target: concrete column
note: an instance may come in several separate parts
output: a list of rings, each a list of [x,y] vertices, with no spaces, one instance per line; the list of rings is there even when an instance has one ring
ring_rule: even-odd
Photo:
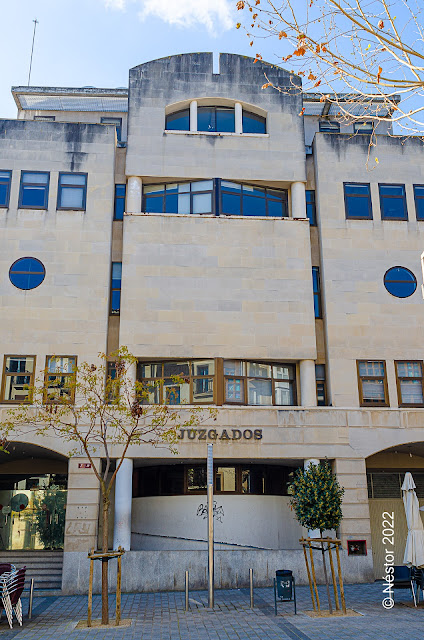
[[[121,545],[127,552],[131,547],[131,521],[132,499],[132,488],[133,460],[125,457],[117,474],[115,485],[114,533],[113,540],[113,547],[115,551]]]
[[[235,133],[240,134],[243,132],[242,115],[242,107],[241,103],[237,102],[235,104]]]
[[[301,360],[299,364],[300,374],[300,384],[301,406],[310,407],[317,406],[316,388],[315,364],[314,360]]]
[[[292,218],[307,218],[306,207],[306,203],[305,184],[302,182],[293,182],[291,185],[291,210]]]
[[[190,102],[190,131],[193,132],[197,132],[197,102],[198,101],[194,100]]]
[[[126,206],[126,213],[141,213],[142,195],[142,178],[135,176],[129,176],[127,185]]]
[[[305,459],[304,462],[304,470],[306,471],[313,465],[319,465],[320,461],[319,459],[314,459],[310,458],[312,459]],[[314,530],[308,530],[308,536],[311,538],[320,538],[320,532],[319,528]]]

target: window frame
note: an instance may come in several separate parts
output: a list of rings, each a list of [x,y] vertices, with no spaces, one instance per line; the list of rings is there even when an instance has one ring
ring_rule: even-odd
[[[383,277],[383,284],[388,294],[395,298],[399,300],[405,300],[415,294],[417,290],[418,286],[417,278],[413,272],[409,269],[400,265],[395,265],[386,270],[386,271]],[[414,279],[415,287],[414,291],[406,296],[399,296],[393,293],[387,288],[386,283],[386,277],[389,272],[394,269],[402,269],[408,272],[412,275]],[[398,281],[392,280],[392,282],[407,282],[400,280]]]
[[[218,205],[216,209],[216,215],[223,216],[256,218],[254,217],[263,218],[285,219],[289,217],[289,202],[288,191],[289,190],[269,187],[263,187],[260,185],[254,185],[247,183],[230,180],[218,179]],[[263,189],[265,195],[262,197],[265,201],[265,216],[261,215],[256,216],[248,215],[244,215],[243,210],[243,199],[244,187],[257,187]],[[238,214],[223,213],[223,208],[222,199],[223,193],[227,193],[230,195],[239,195],[240,201],[240,213]],[[269,208],[269,200],[276,202],[281,202],[276,198],[268,195],[268,191],[281,192],[282,196],[281,200],[283,207],[283,215],[279,216],[273,216],[268,214]],[[225,186],[222,186],[222,182],[232,182],[241,186],[240,193],[236,194],[226,190]],[[256,197],[261,200],[261,197],[253,195],[252,197]]]
[[[414,200],[415,207],[416,219],[418,221],[424,221],[424,214],[423,217],[419,217],[418,214],[417,199],[418,201],[422,200],[423,202],[423,210],[424,208],[424,195],[422,196],[417,196],[416,191],[416,187],[420,188],[424,190],[424,184],[413,184]]]
[[[83,172],[59,172],[58,178],[57,201],[57,210],[78,211],[86,211],[87,188],[88,184],[88,174]],[[81,207],[67,207],[60,204],[62,193],[63,188],[68,188],[83,189],[83,202]],[[61,180],[62,176],[67,176],[70,175],[77,175],[85,177],[85,185],[65,184],[61,184]]]
[[[1,208],[9,209],[12,178],[12,170],[0,169],[0,173],[8,173],[9,177],[7,181],[5,180],[7,179],[0,178],[0,183],[6,185],[6,197],[5,204],[0,204],[0,208]]]
[[[242,107],[242,134],[251,135],[265,135],[268,133],[267,126],[267,117],[253,112],[246,109]],[[263,121],[265,131],[261,132],[249,132],[244,130],[244,121],[245,113],[247,118],[253,116],[252,120],[256,119]]]
[[[231,106],[221,105],[201,105],[203,104],[197,106],[197,132],[201,134],[208,133],[214,133],[218,134],[222,133],[227,134],[235,133],[236,128],[235,105]],[[232,111],[234,116],[234,129],[231,131],[223,131],[217,129],[217,110]],[[209,130],[199,129],[199,109],[209,109],[213,111],[213,115],[211,120],[214,124],[215,128]]]
[[[332,133],[340,133],[340,123],[334,120],[326,120],[320,119],[319,122],[319,132]],[[326,128],[322,126],[327,124],[328,125],[335,125],[335,127],[333,128],[326,129]]]
[[[316,205],[316,189],[305,189],[306,207],[306,212],[311,226],[317,226]],[[312,213],[310,217],[308,214],[308,205],[310,205],[312,209]],[[310,194],[311,199],[308,201],[308,194]]]
[[[45,122],[55,122],[56,120],[56,116],[54,115],[34,115],[33,119],[34,121]]]
[[[122,261],[111,261],[110,278],[110,289],[109,312],[109,316],[120,316],[121,306],[122,282]],[[113,264],[121,264],[121,273],[120,288],[113,287]],[[113,311],[113,291],[120,291],[120,299],[119,310]]]
[[[355,134],[361,134],[372,135],[374,131],[374,125],[372,121],[365,121],[361,122],[354,122],[353,125],[353,130]],[[368,130],[358,129],[362,125],[366,125],[368,126]]]
[[[70,402],[63,402],[60,400],[48,399],[47,396],[49,386],[48,383],[48,379],[51,377],[57,377],[55,378],[63,377],[76,379],[76,371],[78,359],[76,355],[57,355],[47,355],[45,362],[44,389],[43,396],[43,400],[45,404],[59,405],[64,404],[75,404],[75,388],[71,390],[70,397]],[[75,371],[66,373],[53,373],[48,371],[49,361],[52,358],[73,358],[75,361]]]
[[[166,360],[156,360],[154,359],[144,360],[139,359],[137,369],[137,380],[147,387],[150,380],[158,388],[160,405],[164,404],[164,381],[171,378],[163,374],[164,370],[164,364],[173,363],[189,364],[189,371],[188,380],[189,388],[189,399],[188,403],[180,403],[172,404],[168,403],[167,406],[189,406],[193,405],[198,406],[216,405],[218,380],[217,373],[217,358],[188,358],[186,359],[177,358]],[[212,400],[205,402],[194,401],[194,382],[199,379],[205,380],[213,378],[213,387]],[[193,374],[193,369],[192,364],[196,362],[200,362],[205,360],[214,361],[214,373],[202,376]],[[147,364],[161,365],[162,376],[144,378],[139,375],[139,368]],[[183,378],[187,376],[180,376]]]
[[[12,285],[13,286],[21,291],[31,291],[39,287],[44,282],[46,275],[46,270],[44,264],[39,259],[32,256],[23,256],[15,260],[12,264],[9,269],[9,280]],[[43,278],[40,283],[33,287],[29,288],[23,288],[18,286],[12,281],[11,277],[11,273],[14,266],[20,261],[27,259],[35,260],[41,264],[43,268],[43,272],[44,274]],[[19,273],[32,273],[30,272],[23,272],[23,271]],[[42,273],[40,272],[33,272],[36,273]]]
[[[108,116],[104,116],[100,118],[100,124],[108,126],[115,126],[116,133],[117,137],[117,141],[120,142],[122,141],[122,122],[123,118],[121,117]],[[104,120],[114,120],[117,122],[104,122]]]
[[[373,220],[373,216],[370,183],[354,182],[343,182],[344,201],[345,209],[345,220]],[[354,198],[367,199],[368,203],[368,208],[369,216],[348,216],[347,198]],[[358,194],[346,194],[346,185],[353,185],[368,186],[368,195],[366,196]]]
[[[3,368],[1,390],[1,397],[0,404],[32,404],[32,398],[30,392],[28,395],[28,400],[6,400],[5,397],[6,385],[6,381],[7,377],[17,376],[16,372],[10,373],[6,372],[6,364],[7,358],[33,358],[33,372],[29,374],[30,380],[29,387],[33,386],[35,378],[36,370],[36,355],[18,355],[15,353],[11,354],[4,354],[3,363]]]
[[[190,123],[191,125],[190,116],[190,106],[185,107],[187,108],[176,110],[178,111],[173,111],[169,113],[165,113],[165,131],[175,131],[190,132]],[[169,129],[167,125],[168,125],[168,118],[171,116],[177,115],[178,114],[187,114],[188,116],[188,128],[186,129]]]
[[[127,187],[126,183],[115,183],[114,188],[114,211],[113,220],[115,221],[119,221],[123,220],[124,215],[126,207],[126,195]],[[118,199],[119,201],[123,200],[124,202],[124,207],[122,217],[117,217],[116,213],[117,205],[116,207]],[[117,187],[124,187],[124,195],[122,196],[117,195]]]
[[[327,383],[327,368],[325,363],[316,363],[315,366],[316,393],[317,399],[317,406],[328,406]],[[319,394],[318,393],[318,385],[321,384],[322,386],[324,399],[324,403],[319,404],[318,399]],[[324,377],[318,378],[317,373],[317,367],[323,367],[324,371]]]
[[[313,286],[314,308],[314,313],[315,319],[322,319],[323,317],[322,301],[321,296],[321,285],[320,266],[312,266],[312,282]],[[316,279],[317,285],[317,290],[315,290],[315,281]],[[316,278],[314,279],[314,273],[316,274]],[[318,303],[315,306],[315,301]]]
[[[387,373],[386,360],[366,360],[362,359],[356,361],[358,382],[359,402],[361,407],[373,408],[374,407],[390,407],[388,389]],[[363,379],[368,379],[383,380],[384,398],[384,402],[364,402],[363,393]],[[375,376],[367,375],[362,378],[360,374],[360,363],[369,363],[374,362],[382,363],[383,365],[384,372],[383,376]]]
[[[150,196],[144,192],[144,187],[155,186],[154,184],[149,184],[143,185],[142,204],[142,213],[153,214],[180,215],[198,215],[202,216],[206,215],[213,216],[219,215],[217,212],[216,202],[217,180],[216,178],[207,178],[207,179],[187,181],[163,183],[158,183],[157,186],[164,185],[164,195],[155,196],[155,195]],[[186,184],[190,185],[189,191],[170,195],[190,195],[190,213],[174,213],[165,211],[166,205],[166,186],[168,185],[177,184]],[[211,194],[211,212],[203,213],[193,213],[193,197],[196,195],[201,195],[203,194]],[[148,198],[157,199],[162,198],[162,211],[154,212],[146,212],[146,197]],[[200,182],[204,182],[207,181],[212,181],[212,188],[209,190],[205,190],[193,191],[191,185]]]
[[[405,184],[397,183],[378,183],[379,195],[381,220],[390,221],[408,221],[408,214],[406,196],[406,191]],[[404,217],[390,217],[384,216],[384,210],[383,202],[387,199],[403,200]],[[384,186],[403,187],[403,196],[394,196],[382,195],[381,191],[381,187],[386,187]]]
[[[296,363],[288,362],[275,362],[256,360],[244,360],[234,359],[234,361],[242,363],[242,368],[243,374],[226,375],[223,369],[223,405],[236,406],[261,407],[281,407],[298,406],[297,391]],[[251,404],[248,401],[248,380],[271,381],[271,403],[267,405]],[[280,382],[287,381],[291,383],[293,399],[293,404],[287,405],[275,403],[275,382]],[[241,380],[243,392],[244,401],[232,401],[227,399],[226,394],[226,380]],[[248,363],[263,364],[271,367],[271,377],[256,377],[248,374]],[[273,366],[287,366],[291,368],[293,377],[287,380],[280,378],[274,378],[272,370]],[[223,367],[226,360],[233,360],[228,358],[223,358]]]
[[[402,401],[401,380],[420,380],[421,382],[423,397],[424,399],[424,364],[422,360],[395,360],[394,362],[395,366],[396,382],[398,398],[398,407],[419,408],[424,407],[424,401],[421,403],[406,403]],[[398,371],[398,364],[407,364],[405,363],[419,364],[421,367],[421,377],[399,376]]]
[[[19,209],[46,210],[48,209],[49,199],[50,173],[49,171],[35,171],[21,170],[20,181],[19,199],[18,206]],[[40,174],[47,175],[47,182],[43,185],[45,189],[44,200],[44,206],[26,205],[22,203],[24,191],[24,183],[23,178],[25,174]],[[40,186],[40,183],[25,183],[25,185],[30,186]]]

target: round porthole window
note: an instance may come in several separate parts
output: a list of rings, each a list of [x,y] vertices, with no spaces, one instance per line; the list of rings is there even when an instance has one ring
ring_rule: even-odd
[[[45,277],[45,269],[42,263],[38,259],[30,257],[25,257],[14,262],[9,271],[9,277],[12,284],[16,287],[23,290],[29,290],[38,287],[43,281]]]
[[[408,268],[397,266],[391,268],[385,273],[384,280],[384,284],[388,292],[395,297],[404,298],[411,296],[416,291],[417,285],[417,281],[413,273]]]

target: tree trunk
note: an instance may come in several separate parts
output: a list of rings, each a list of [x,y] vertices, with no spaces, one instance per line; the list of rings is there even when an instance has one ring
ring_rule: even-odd
[[[102,561],[102,583],[101,587],[102,593],[102,625],[109,625],[108,592],[108,559],[104,558]],[[102,550],[103,554],[108,552],[108,520],[110,501],[107,497],[103,497],[103,513]]]
[[[323,567],[326,586],[329,609],[330,614],[334,613],[333,612],[333,608],[332,605],[330,592],[326,564],[325,555],[324,544],[325,543],[321,542],[321,546],[323,563]],[[322,531],[321,533],[321,539],[322,537]]]

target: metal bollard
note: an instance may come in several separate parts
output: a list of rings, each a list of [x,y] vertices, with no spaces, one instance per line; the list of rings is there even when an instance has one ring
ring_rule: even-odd
[[[253,609],[254,607],[254,601],[253,582],[253,569],[251,568],[249,569],[250,589],[250,608]]]
[[[34,583],[34,578],[31,578],[30,587],[29,601],[28,610],[28,619],[31,620],[32,618],[33,599]]]
[[[185,571],[185,611],[188,611],[189,609],[189,570]]]

